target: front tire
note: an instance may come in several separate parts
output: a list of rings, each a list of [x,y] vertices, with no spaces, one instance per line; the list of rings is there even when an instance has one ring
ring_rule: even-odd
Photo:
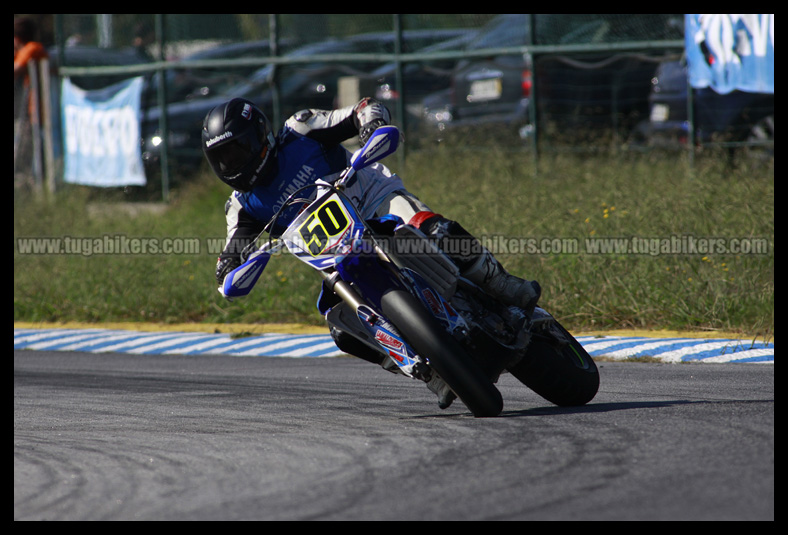
[[[403,290],[392,290],[383,295],[381,302],[381,311],[396,327],[405,339],[417,353],[427,360],[431,367],[449,386],[458,397],[476,417],[491,417],[499,415],[503,408],[503,401],[500,392],[461,345],[452,337],[415,297]]]
[[[514,366],[509,368],[509,372],[521,382],[545,399],[559,406],[579,406],[590,402],[595,396],[599,387],[599,373],[596,364],[578,341],[556,321],[550,328],[556,330],[556,334],[564,340],[559,340],[548,334],[535,333],[527,348],[525,357]]]

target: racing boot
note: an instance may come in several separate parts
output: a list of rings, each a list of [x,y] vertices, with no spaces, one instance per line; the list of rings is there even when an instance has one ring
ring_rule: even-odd
[[[541,294],[541,289],[538,282],[524,280],[510,274],[502,267],[489,250],[482,246],[480,242],[457,222],[428,211],[423,211],[418,213],[408,222],[426,234],[437,239],[440,246],[461,270],[462,276],[479,286],[492,296],[508,306],[517,306],[524,309],[530,317]],[[468,251],[460,254],[459,251]]]
[[[426,383],[429,390],[436,394],[438,397],[438,404],[440,409],[445,409],[449,407],[456,398],[456,396],[445,381],[436,374],[433,374],[432,378]]]
[[[488,249],[483,248],[475,262],[465,269],[462,274],[466,278],[480,287],[492,296],[508,306],[516,306],[524,309],[529,316],[532,314],[541,294],[541,287],[537,281],[528,281],[515,276],[508,273]]]

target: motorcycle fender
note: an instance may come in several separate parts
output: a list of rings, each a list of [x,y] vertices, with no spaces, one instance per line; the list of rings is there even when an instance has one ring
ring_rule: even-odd
[[[532,316],[531,323],[531,330],[539,330],[547,328],[551,326],[555,320],[553,316],[548,312],[540,307],[536,307]]]

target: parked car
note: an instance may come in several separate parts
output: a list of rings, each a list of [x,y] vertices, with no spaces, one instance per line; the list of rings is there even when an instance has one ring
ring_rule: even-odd
[[[218,67],[184,67],[168,70],[168,101],[173,102],[222,94],[230,88],[246,81],[260,66],[252,65],[248,66]],[[271,54],[270,40],[257,40],[253,41],[226,43],[203,49],[180,58],[185,61],[257,58],[267,57]],[[294,42],[287,40],[279,43],[279,54],[285,54],[293,48]]]
[[[470,58],[458,64],[450,89],[428,97],[423,103],[425,121],[441,129],[467,125],[493,124],[516,126],[522,136],[529,135],[532,94],[535,90],[540,121],[549,121],[569,132],[582,127],[615,123],[633,127],[648,111],[649,80],[657,61],[644,54],[632,55],[607,52],[539,55],[533,60],[520,54],[502,54],[494,52],[490,56]],[[495,18],[482,30],[476,40],[467,47],[469,51],[540,44],[568,45],[653,38],[660,30],[654,29],[651,35],[645,35],[643,28],[648,26],[642,16],[669,29],[672,15],[608,15],[595,18],[586,15],[506,14]],[[610,120],[615,112],[615,121]]]
[[[407,62],[402,65],[402,85],[405,99],[404,103],[408,124],[418,123],[421,119],[421,103],[428,95],[449,88],[454,69],[461,58],[446,58],[444,59],[429,59]],[[396,62],[389,62],[376,69],[361,79],[361,84],[364,89],[386,104],[392,112],[396,112],[401,95],[398,90]],[[478,33],[477,29],[458,30],[455,37],[421,49],[418,53],[431,54],[449,51],[462,51],[471,43]]]
[[[709,88],[693,88],[693,99],[695,138],[698,143],[723,142],[753,142],[773,149],[774,133],[774,95],[735,91],[722,95]],[[649,97],[650,113],[648,119],[639,124],[635,134],[636,142],[656,147],[685,147],[690,137],[690,123],[688,119],[688,74],[686,62],[682,60],[661,63],[652,78],[652,88]]]
[[[304,62],[284,64],[276,68],[280,94],[280,108],[284,118],[303,108],[333,108],[337,103],[339,79],[344,76],[363,76],[379,66],[382,62],[373,58],[362,61],[334,62],[317,59],[309,62],[309,56],[345,54],[394,54],[395,37],[392,31],[351,36],[345,39],[335,39],[309,44],[295,49],[285,55],[291,59],[304,58]],[[171,104],[167,107],[167,120],[170,133],[168,139],[169,149],[177,165],[184,171],[194,170],[203,160],[200,144],[200,135],[203,119],[210,109],[234,97],[243,97],[255,102],[275,121],[272,115],[274,92],[272,84],[274,69],[271,64],[258,69],[244,82],[228,88],[220,94]],[[143,115],[142,128],[144,136],[143,158],[148,164],[158,162],[161,137],[159,129],[160,110],[154,106]],[[403,32],[405,51],[414,51],[457,35],[456,31],[417,30]]]
[[[322,61],[289,64],[278,66],[277,75],[281,81],[282,108],[286,116],[305,107],[332,107],[337,104],[338,80],[344,76],[357,76],[366,80],[383,63],[376,60],[355,61],[346,63],[326,62]],[[328,41],[304,46],[289,55],[292,59],[316,54],[335,54],[340,53],[393,54],[395,50],[395,35],[389,32],[356,35],[345,39]],[[422,50],[426,47],[454,39],[465,34],[468,30],[441,29],[443,30],[413,30],[403,32],[403,52],[408,53]],[[253,85],[261,89],[261,95],[256,101],[265,106],[271,101],[273,91],[270,86],[273,67],[267,66],[251,76],[247,85]],[[248,93],[246,87],[240,86],[229,92]]]
[[[528,106],[532,82],[531,67],[520,55],[499,55],[490,57],[467,59],[459,62],[451,78],[450,87],[425,98],[423,112],[425,121],[441,129],[469,124],[493,123],[515,124],[528,122]],[[487,24],[465,49],[469,51],[492,48],[523,46],[531,42],[530,37],[528,15],[522,14],[500,15]]]

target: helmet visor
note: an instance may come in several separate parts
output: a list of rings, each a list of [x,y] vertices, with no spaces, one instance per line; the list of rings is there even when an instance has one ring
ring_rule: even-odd
[[[218,146],[210,152],[211,159],[215,169],[221,174],[226,176],[239,173],[246,166],[263,152],[264,148],[261,141],[255,133],[251,131],[241,137],[232,139]]]

